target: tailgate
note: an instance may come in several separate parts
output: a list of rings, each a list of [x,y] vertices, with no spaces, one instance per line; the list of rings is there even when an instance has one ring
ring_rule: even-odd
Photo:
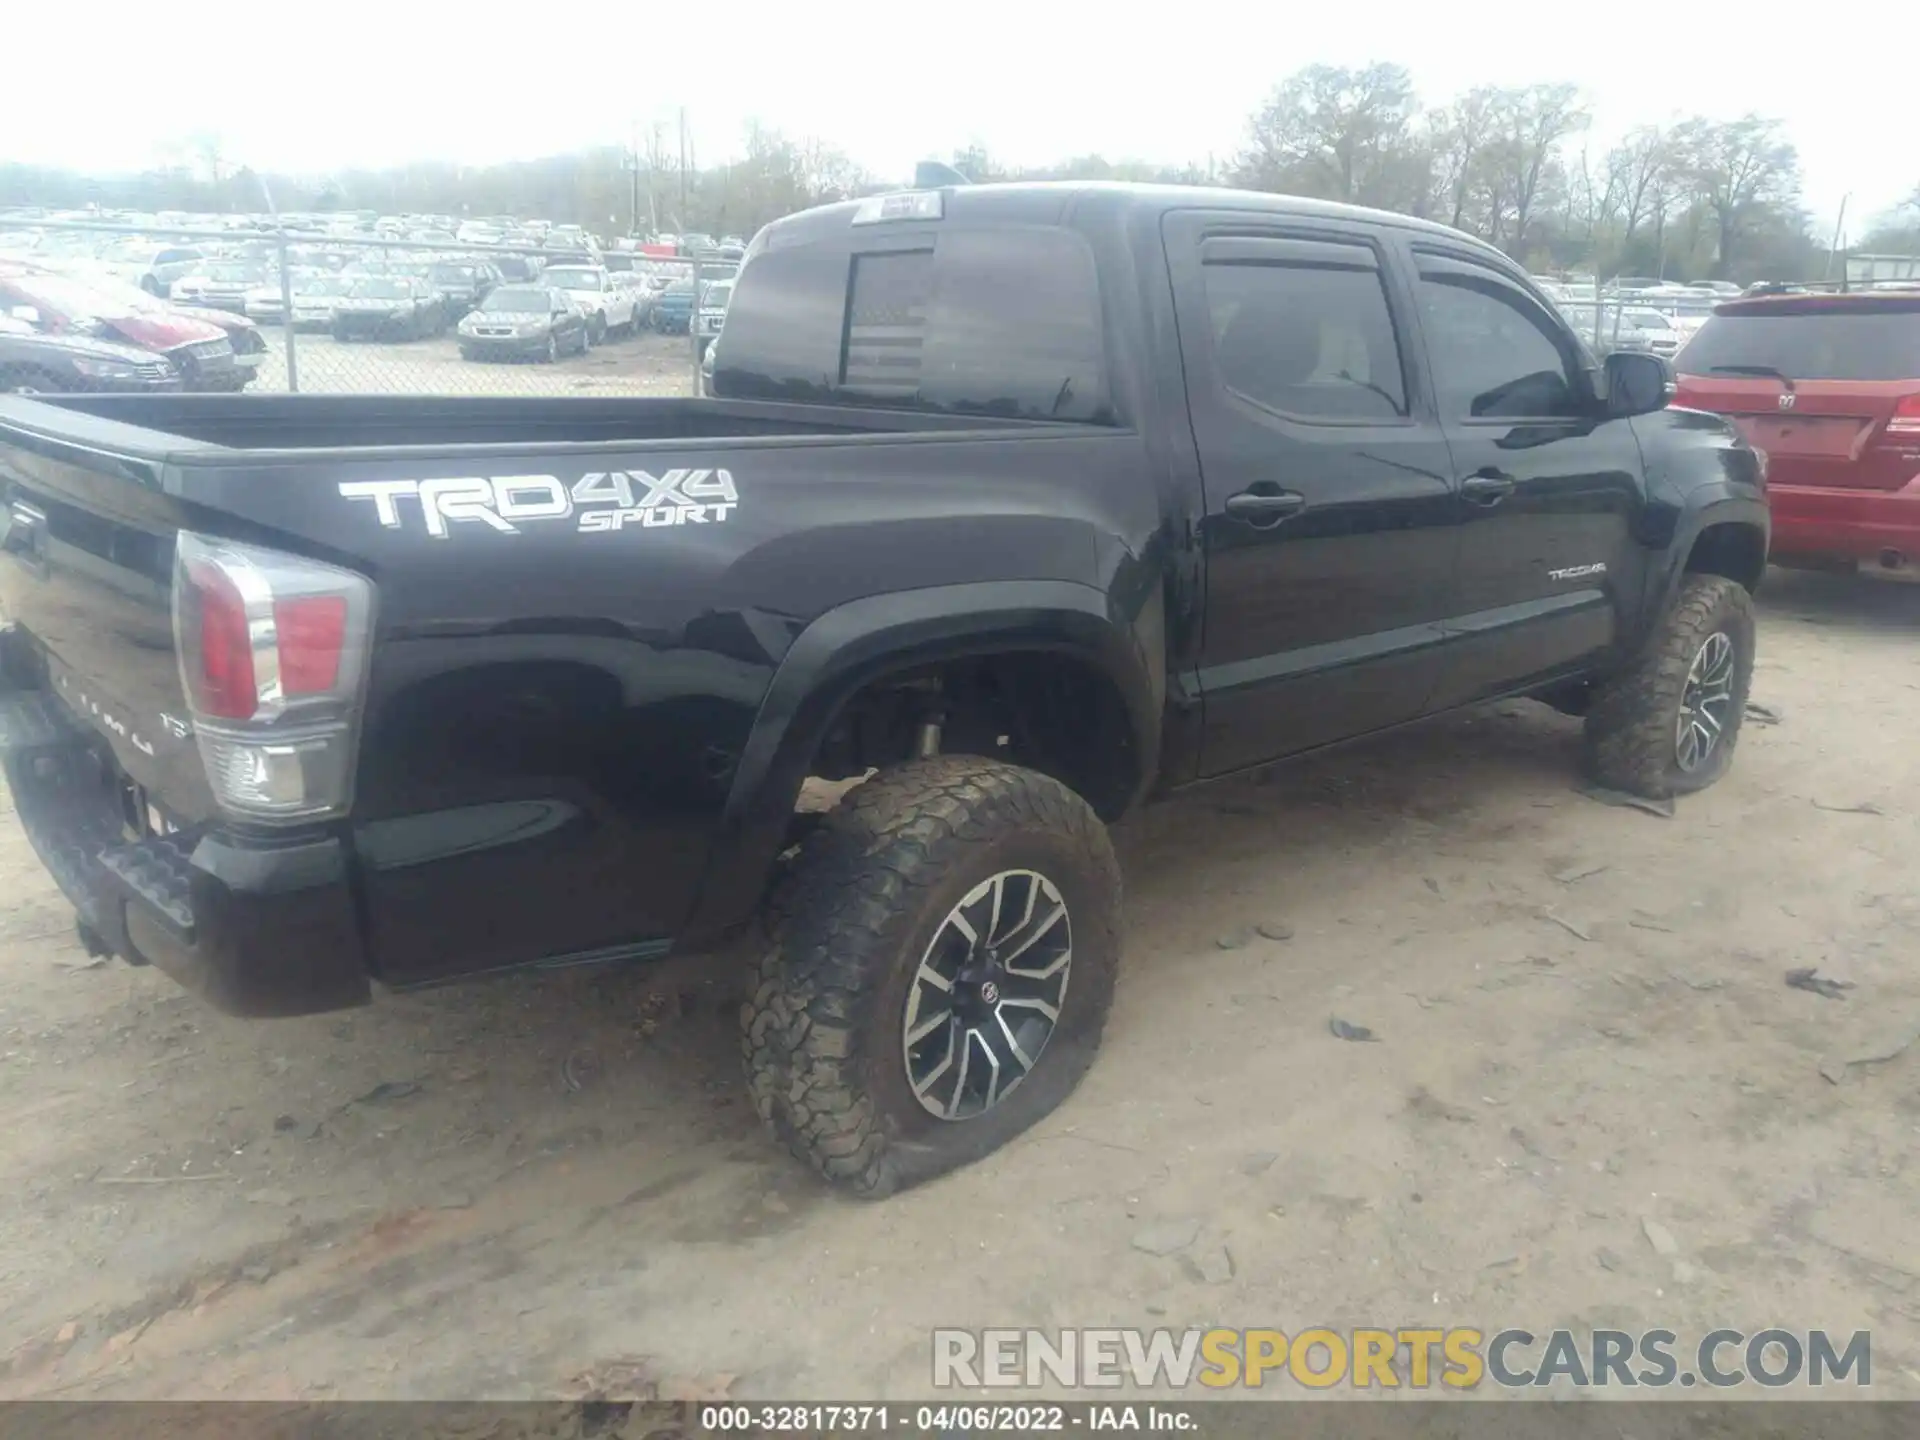
[[[1729,379],[1688,375],[1682,377],[1677,403],[1725,415],[1749,443],[1769,456],[1769,482],[1776,485],[1896,490],[1908,483],[1920,468],[1911,446],[1887,431],[1898,406],[1916,390],[1913,383],[1798,381],[1789,388],[1774,380],[1753,378]]]
[[[1680,378],[1676,403],[1723,413],[1769,458],[1769,479],[1774,485],[1892,491],[1905,487],[1920,468],[1920,295],[1857,293],[1764,296],[1722,304],[1674,362]]]
[[[46,687],[74,717],[106,739],[125,774],[169,817],[181,823],[208,818],[214,809],[184,703],[173,640],[169,597],[179,505],[163,492],[160,463],[55,436],[48,431],[69,428],[73,417],[49,411],[46,429],[14,415],[48,408],[13,401],[0,425],[0,614],[16,626],[31,669],[43,670]]]

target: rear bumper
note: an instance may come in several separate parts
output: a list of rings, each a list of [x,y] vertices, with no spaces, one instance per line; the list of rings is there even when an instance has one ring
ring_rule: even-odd
[[[224,834],[216,829],[130,840],[117,773],[103,747],[47,691],[0,693],[0,759],[22,825],[35,850],[98,943],[135,964],[151,964],[222,1011],[247,1016],[289,1016],[366,1004],[371,988],[351,894],[345,848],[332,836],[277,844]]]
[[[1908,564],[1920,564],[1920,475],[1900,490],[1890,491],[1780,485],[1769,486],[1768,499],[1773,525],[1772,550],[1774,560],[1786,564],[1795,559],[1874,561],[1885,551],[1898,551]]]

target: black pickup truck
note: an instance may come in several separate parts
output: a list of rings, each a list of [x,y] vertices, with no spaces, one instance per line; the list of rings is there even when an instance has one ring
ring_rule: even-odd
[[[1670,407],[1666,361],[1619,353],[1602,367],[1507,258],[1441,226],[1278,196],[1165,187],[1014,185],[909,192],[798,214],[756,237],[736,284],[710,400],[204,396],[0,399],[5,766],[23,826],[78,911],[85,943],[160,968],[229,1011],[285,1016],[509,967],[632,960],[749,936],[743,1043],[753,1100],[775,1133],[827,1177],[876,1195],[986,1153],[1061,1102],[1090,1064],[1112,995],[1121,940],[1120,878],[1103,824],[1170,790],[1498,696],[1535,695],[1586,717],[1592,771],[1608,786],[1654,795],[1697,789],[1725,772],[1739,731],[1755,646],[1749,595],[1767,559],[1764,461],[1719,418]],[[797,803],[808,778],[859,782],[822,818]]]

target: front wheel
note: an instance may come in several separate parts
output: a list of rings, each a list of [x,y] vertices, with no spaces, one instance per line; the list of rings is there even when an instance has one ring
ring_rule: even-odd
[[[768,908],[774,917],[756,953],[742,1018],[745,1065],[755,1108],[779,1140],[820,1174],[858,1195],[879,1198],[985,1156],[1047,1115],[1069,1095],[1092,1064],[1113,994],[1119,954],[1120,874],[1105,829],[1085,801],[1052,778],[994,760],[956,756],[910,762],[859,785],[807,840]]]
[[[596,313],[589,323],[589,345],[597,345],[605,342],[608,332],[608,323],[604,313]]]
[[[557,363],[559,356],[559,350],[557,337],[551,329],[547,337],[543,355],[545,363],[552,364]]]
[[[1709,574],[1691,574],[1634,666],[1597,687],[1585,722],[1588,765],[1601,784],[1650,798],[1697,792],[1716,782],[1730,767],[1750,688],[1755,652],[1755,626],[1751,597],[1737,581]]]

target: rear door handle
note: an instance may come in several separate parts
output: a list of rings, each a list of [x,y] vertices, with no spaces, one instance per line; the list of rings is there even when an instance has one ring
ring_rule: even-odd
[[[1256,527],[1272,526],[1306,508],[1306,497],[1300,493],[1262,487],[1235,493],[1226,499],[1224,507],[1227,514]]]
[[[1493,506],[1514,492],[1516,482],[1512,477],[1496,470],[1483,470],[1465,479],[1461,486],[1462,495],[1471,503],[1483,506]]]

